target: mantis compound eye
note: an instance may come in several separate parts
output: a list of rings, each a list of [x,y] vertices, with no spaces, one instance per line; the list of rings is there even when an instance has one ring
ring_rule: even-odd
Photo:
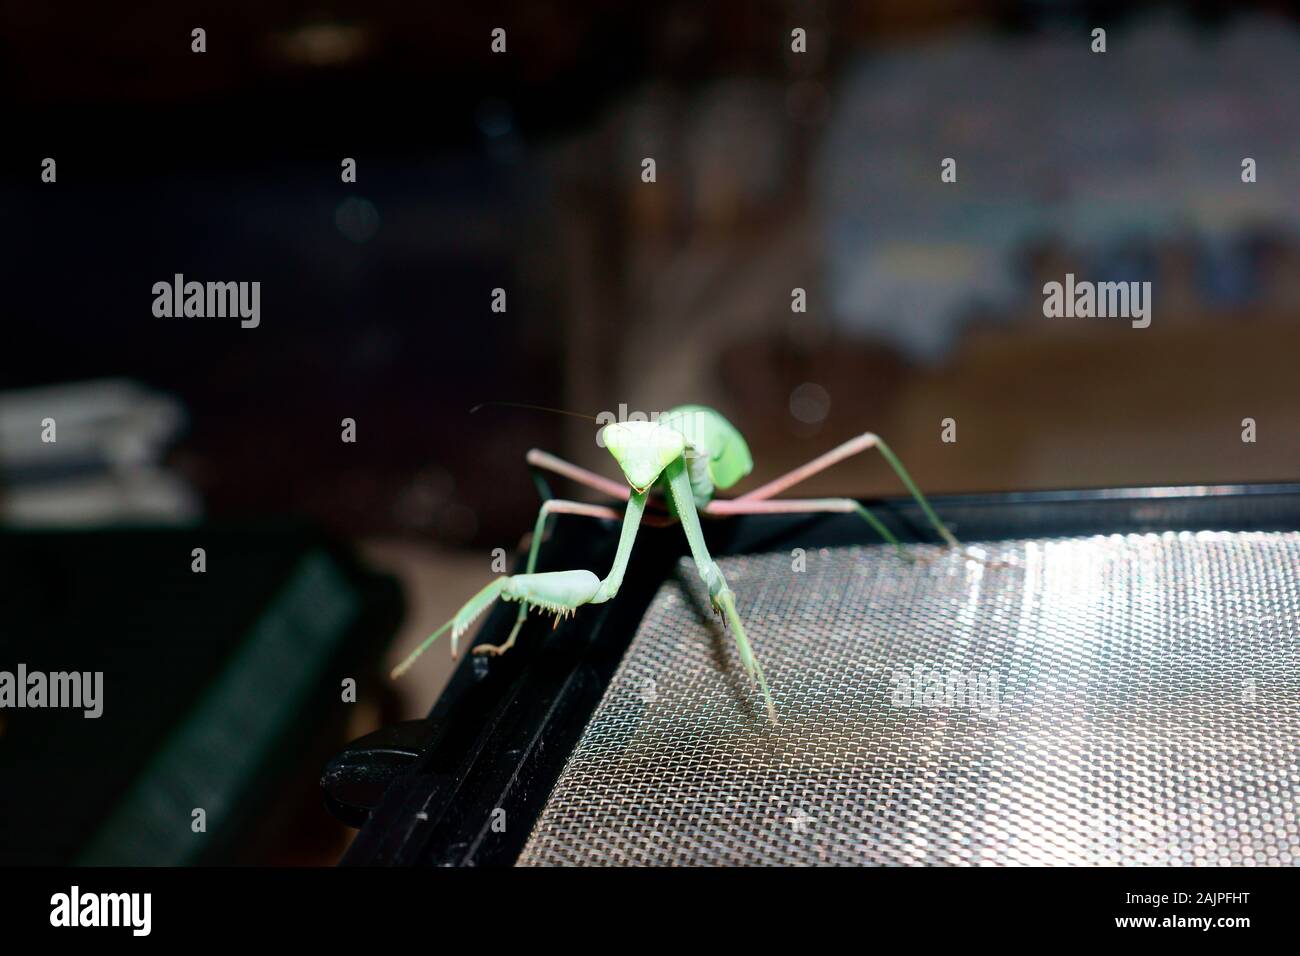
[[[649,488],[667,465],[683,454],[685,443],[682,435],[672,429],[653,422],[633,421],[609,424],[603,431],[604,444],[618,462],[630,486],[639,493]]]

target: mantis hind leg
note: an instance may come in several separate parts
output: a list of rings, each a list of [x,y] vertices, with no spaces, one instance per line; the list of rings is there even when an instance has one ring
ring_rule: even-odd
[[[729,501],[712,503],[725,509],[745,503],[766,502],[782,492],[848,458],[874,448],[878,450],[921,509],[929,522],[942,539],[953,549],[962,549],[961,543],[938,516],[897,456],[879,436],[869,432],[848,441],[813,460],[777,478],[754,490]],[[819,510],[854,510],[887,541],[901,551],[901,546],[897,538],[873,515],[857,502],[851,502],[853,508],[792,508],[791,511]],[[967,556],[981,563],[994,567],[1003,566],[998,562],[990,562],[967,552]],[[723,514],[759,513],[742,511],[737,506],[736,510],[717,510],[710,513]]]
[[[822,499],[785,499],[752,501],[743,499],[719,500],[711,502],[705,513],[716,516],[781,514],[856,513],[879,531],[886,540],[894,545],[903,559],[914,564],[918,560],[903,550],[901,543],[880,524],[879,520],[855,500],[846,498],[826,498]],[[989,560],[972,553],[972,549],[963,549],[964,557],[991,568],[1010,567],[1006,562]]]
[[[897,476],[920,507],[928,520],[943,540],[951,546],[959,547],[960,543],[939,518],[896,455],[879,436],[868,432],[848,441],[813,460],[733,500],[753,502],[767,500],[848,458],[874,448],[878,449]],[[886,540],[897,543],[878,521],[872,521],[872,517],[867,519]]]

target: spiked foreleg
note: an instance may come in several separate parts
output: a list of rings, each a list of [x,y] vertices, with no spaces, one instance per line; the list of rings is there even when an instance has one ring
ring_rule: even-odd
[[[584,569],[536,574],[526,574],[500,577],[485,587],[466,603],[458,613],[414,650],[392,673],[393,678],[400,677],[431,644],[451,627],[452,633],[452,651],[455,656],[459,638],[496,598],[520,602],[524,610],[539,609],[554,614],[557,620],[568,615],[594,597],[601,583],[595,574]]]
[[[512,576],[508,579],[501,596],[505,601],[517,601],[521,604],[519,616],[507,641],[501,645],[480,644],[473,649],[476,654],[499,655],[510,649],[529,610],[539,610],[554,615],[556,625],[564,618],[573,614],[577,608],[591,601],[601,583],[595,574],[584,569]]]
[[[459,638],[488,607],[499,597],[509,600],[518,600],[516,596],[528,587],[527,582],[522,585],[517,583],[521,578],[542,577],[533,575],[547,519],[553,513],[578,514],[601,518],[618,518],[618,512],[603,506],[553,499],[543,503],[535,526],[525,575],[499,578],[487,585],[464,605],[454,617],[422,642],[390,675],[395,679],[405,673],[414,663],[441,635],[451,628],[451,652],[453,657],[457,657]],[[507,642],[499,648],[488,645],[486,653],[499,652],[511,646],[532,604],[526,599],[520,601],[520,612]],[[551,596],[564,597],[565,593],[553,595],[541,590],[537,595],[544,599]],[[545,599],[536,604],[546,604]],[[584,575],[591,572],[577,572]]]
[[[612,598],[620,587],[639,525],[643,516],[647,496],[643,494],[631,494],[627,503],[620,540],[613,567],[605,579],[600,582],[598,590],[586,603],[602,603]],[[542,506],[534,533],[526,569],[530,576],[534,571],[547,517],[552,512],[586,514],[610,518],[617,517],[617,512],[606,507],[565,503],[565,508],[557,508],[554,501],[548,501]],[[474,653],[498,655],[508,650],[514,645],[531,605],[528,601],[521,600],[519,613],[506,641],[500,645],[482,644],[474,648]]]
[[[616,519],[619,513],[610,507],[556,499],[547,499],[540,508],[531,539],[525,573],[531,574],[535,571],[548,519],[551,514],[574,514],[607,519]],[[478,654],[500,654],[513,646],[526,618],[529,607],[527,603],[522,602],[518,614],[506,641],[499,645],[480,645],[473,650]]]
[[[554,500],[545,503],[539,513],[529,554],[526,573],[498,578],[479,592],[446,624],[428,638],[392,672],[398,678],[439,637],[451,627],[452,631],[452,650],[455,655],[459,638],[496,598],[520,603],[519,614],[507,640],[501,645],[480,645],[474,648],[475,653],[497,655],[512,647],[529,609],[555,614],[557,622],[585,604],[608,601],[616,595],[622,582],[646,504],[647,493],[632,493],[627,502],[619,544],[612,569],[603,581],[590,571],[580,570],[533,573],[548,515],[557,512],[607,518],[617,517],[617,512],[606,507]]]

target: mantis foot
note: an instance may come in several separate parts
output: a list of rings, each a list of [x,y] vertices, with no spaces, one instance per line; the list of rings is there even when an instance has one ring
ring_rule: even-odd
[[[1009,568],[1015,566],[1009,562],[992,560],[975,553],[976,549],[964,546],[956,545],[949,550],[960,551],[962,557],[969,561],[973,561],[985,567],[995,570]]]
[[[515,637],[513,633],[507,641],[500,645],[483,644],[477,645],[472,648],[472,653],[476,655],[496,657],[502,655],[514,645],[515,641]]]

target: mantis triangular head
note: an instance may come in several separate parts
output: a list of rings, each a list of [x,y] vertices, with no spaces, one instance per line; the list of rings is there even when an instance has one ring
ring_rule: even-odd
[[[638,493],[643,493],[657,480],[666,466],[683,454],[686,442],[680,433],[653,422],[631,421],[611,424],[602,429],[603,443],[619,464],[631,488]]]

